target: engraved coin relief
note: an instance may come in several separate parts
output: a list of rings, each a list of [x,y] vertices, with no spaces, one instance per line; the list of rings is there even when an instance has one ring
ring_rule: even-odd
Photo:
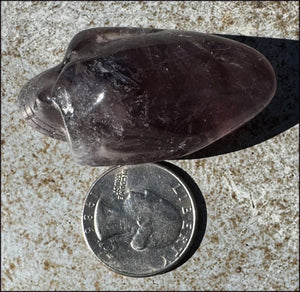
[[[96,233],[101,241],[105,240],[115,235],[127,233],[133,234],[131,242],[131,247],[136,250],[142,250],[146,248],[158,248],[165,247],[176,239],[181,230],[182,222],[180,213],[171,203],[146,189],[143,193],[138,193],[133,191],[129,191],[123,204],[118,205],[116,208],[110,204],[108,204],[102,199],[98,200],[95,211],[95,221]]]
[[[117,167],[110,170],[100,177],[91,188],[86,199],[83,215],[83,226],[86,241],[97,257],[107,266],[117,272],[129,276],[148,276],[163,272],[173,267],[189,248],[194,234],[196,218],[196,211],[193,199],[186,185],[176,175],[166,168],[158,164],[142,164],[140,165]]]

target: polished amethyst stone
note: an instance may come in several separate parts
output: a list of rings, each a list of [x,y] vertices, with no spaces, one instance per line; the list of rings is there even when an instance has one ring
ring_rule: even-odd
[[[276,91],[276,78],[272,67],[266,58],[257,51],[241,43],[217,36],[193,32],[170,30],[131,28],[95,28],[80,32],[72,39],[63,62],[57,66],[40,74],[27,83],[21,91],[19,97],[19,106],[27,121],[43,134],[68,142],[75,157],[79,163],[93,166],[142,163],[178,158],[196,151],[206,146],[234,130],[254,117],[270,102]]]

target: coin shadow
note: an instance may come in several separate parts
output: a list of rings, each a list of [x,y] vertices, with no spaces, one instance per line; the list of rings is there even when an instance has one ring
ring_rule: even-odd
[[[263,142],[285,131],[299,123],[299,108],[298,104],[299,98],[298,77],[298,41],[293,40],[269,38],[228,35],[217,35],[224,37],[243,43],[259,51],[269,60],[273,67],[277,78],[277,90],[274,97],[268,106],[254,118],[233,132],[202,149],[189,155],[183,157],[180,159],[196,159],[220,155],[244,149]]]
[[[207,220],[207,210],[205,200],[200,189],[193,179],[189,174],[179,167],[175,165],[165,161],[157,163],[171,170],[175,174],[181,178],[187,186],[192,194],[193,198],[194,198],[197,216],[196,215],[195,233],[190,248],[186,252],[184,256],[169,270],[163,272],[163,273],[171,271],[177,268],[182,265],[190,259],[199,248],[203,239],[206,230]]]

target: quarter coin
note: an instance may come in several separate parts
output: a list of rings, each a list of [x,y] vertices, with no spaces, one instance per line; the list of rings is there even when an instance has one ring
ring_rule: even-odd
[[[167,167],[156,163],[114,167],[106,172],[92,185],[85,200],[82,220],[85,239],[89,247],[101,262],[114,271],[127,276],[140,277],[149,276],[165,272],[173,268],[183,257],[191,246],[195,230],[197,213],[193,197],[188,187],[183,180]]]

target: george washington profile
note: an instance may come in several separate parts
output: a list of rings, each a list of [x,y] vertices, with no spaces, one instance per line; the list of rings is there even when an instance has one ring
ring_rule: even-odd
[[[112,202],[105,201],[101,198],[97,203],[95,211],[95,222],[96,232],[101,242],[113,237],[122,234],[129,234],[131,247],[136,250],[143,250],[146,248],[162,248],[170,244],[176,239],[180,232],[182,224],[182,219],[180,213],[172,203],[145,189],[144,193],[130,191],[124,201]]]

